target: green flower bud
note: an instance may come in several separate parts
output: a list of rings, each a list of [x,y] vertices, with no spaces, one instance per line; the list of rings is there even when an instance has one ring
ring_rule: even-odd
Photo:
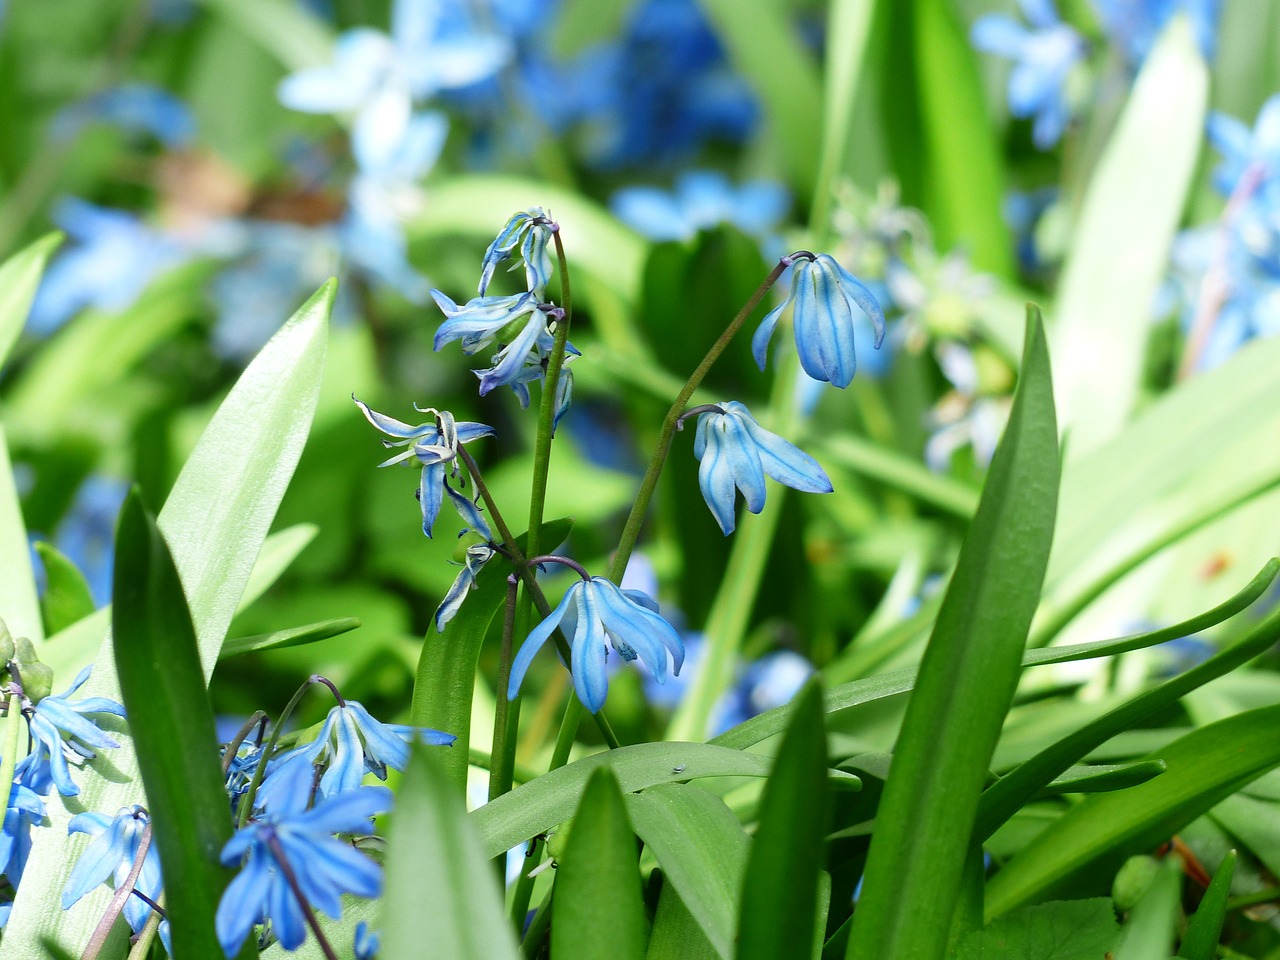
[[[0,669],[13,658],[15,651],[15,646],[13,638],[4,621],[0,618]]]
[[[34,704],[52,693],[53,671],[51,667],[37,661],[20,667],[23,687],[23,692]]]
[[[1132,909],[1149,887],[1161,869],[1161,861],[1146,854],[1129,858],[1120,868],[1114,881],[1112,894],[1115,907],[1119,912],[1127,912]]]

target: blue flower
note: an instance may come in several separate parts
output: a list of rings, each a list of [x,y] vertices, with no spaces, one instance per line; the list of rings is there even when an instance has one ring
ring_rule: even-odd
[[[843,388],[851,382],[856,370],[855,345],[855,314],[860,312],[869,317],[876,329],[876,349],[882,344],[885,328],[884,315],[874,296],[863,284],[827,254],[792,256],[790,289],[785,300],[766,315],[752,338],[753,354],[761,370],[765,368],[768,344],[780,319],[787,313],[792,313],[796,343],[803,370],[813,378]]]
[[[329,711],[316,739],[281,756],[263,783],[263,804],[273,812],[304,809],[310,800],[309,787],[316,767],[325,770],[318,783],[317,796],[323,799],[358,789],[365,774],[370,772],[382,780],[386,779],[388,767],[402,771],[408,760],[408,743],[418,736],[429,744],[450,746],[457,739],[454,735],[419,727],[382,723],[371,716],[361,704],[353,700],[347,700]],[[308,769],[307,790],[301,794],[293,789],[302,779],[294,780],[291,774],[300,767]],[[283,772],[277,784],[289,784],[288,790],[275,789],[270,782]]]
[[[370,929],[366,921],[361,920],[357,924],[354,937],[354,951],[356,960],[374,960],[380,948],[380,938],[378,933]]]
[[[571,642],[571,670],[575,689],[581,702],[594,714],[602,708],[607,692],[607,674],[608,642],[627,662],[639,658],[659,682],[665,680],[668,653],[673,660],[673,673],[678,674],[684,659],[683,645],[678,634],[658,613],[638,603],[605,578],[594,577],[574,582],[553,612],[530,632],[513,661],[507,693],[509,699],[514,699],[534,656],[573,607],[576,623]]]
[[[1220,0],[1093,0],[1107,35],[1121,48],[1133,70],[1140,67],[1162,31],[1176,14],[1183,13],[1189,18],[1201,53],[1207,59],[1213,58],[1221,5]]]
[[[437,609],[434,619],[438,632],[443,632],[446,625],[455,617],[468,593],[475,585],[475,579],[484,565],[496,555],[496,550],[489,542],[471,544],[466,550],[462,569]]]
[[[789,703],[814,673],[813,665],[798,653],[787,650],[779,650],[767,654],[746,667],[736,683],[717,703],[709,723],[712,734],[722,733],[766,711]]]
[[[334,838],[335,834],[368,835],[372,816],[391,809],[392,793],[385,787],[368,787],[336,795],[301,813],[270,814],[241,828],[222,849],[221,863],[232,867],[244,861],[243,870],[229,883],[218,906],[215,923],[219,942],[228,958],[236,955],[255,924],[269,920],[274,934],[286,951],[297,949],[307,937],[304,909],[285,874],[286,869],[293,875],[308,906],[319,910],[335,920],[341,916],[341,894],[348,893],[364,897],[378,897],[382,888],[382,870],[374,861],[345,842]]]
[[[458,445],[470,442],[481,437],[495,435],[493,428],[475,422],[456,422],[450,413],[430,409],[421,411],[435,413],[435,422],[412,426],[376,412],[353,396],[354,401],[369,421],[382,432],[396,439],[383,442],[386,447],[408,447],[378,466],[387,466],[416,458],[423,467],[417,495],[421,505],[424,533],[430,538],[444,495],[448,476],[458,474],[457,457]]]
[[[1020,7],[1033,29],[1028,29],[1012,17],[1000,14],[982,16],[972,25],[971,40],[977,49],[1013,60],[1015,64],[1009,80],[1008,99],[1011,115],[1021,118],[1034,117],[1033,140],[1039,149],[1049,149],[1060,139],[1071,115],[1065,87],[1070,71],[1086,54],[1086,44],[1078,33],[1060,20],[1051,0],[1020,0]]]
[[[460,340],[464,354],[472,355],[499,340],[504,344],[494,356],[490,368],[474,371],[480,379],[479,393],[482,397],[498,386],[512,386],[527,405],[527,389],[517,386],[540,378],[542,363],[552,350],[555,338],[548,320],[558,309],[539,302],[534,291],[508,296],[480,296],[461,306],[436,289],[431,294],[447,318],[437,331],[434,340],[435,351],[453,340]]]
[[[119,745],[83,715],[88,714],[106,714],[123,717],[124,709],[119,703],[103,697],[92,697],[73,702],[67,699],[87,680],[92,667],[86,666],[77,676],[72,686],[62,694],[41,699],[29,717],[29,730],[33,743],[32,751],[16,767],[16,777],[38,794],[45,795],[52,785],[64,796],[79,795],[80,789],[69,777],[68,758],[78,764],[95,756],[92,748],[115,748]],[[69,736],[65,741],[61,736],[64,732]]]
[[[180,100],[164,90],[143,83],[131,83],[105,90],[60,111],[52,121],[51,132],[59,139],[69,140],[90,124],[97,122],[109,124],[131,134],[146,134],[154,137],[172,150],[185,145],[195,136],[195,123],[186,105]]]
[[[742,491],[748,511],[759,514],[765,503],[765,475],[802,492],[830,493],[833,488],[825,472],[814,459],[784,439],[762,428],[742,403],[730,401],[699,415],[694,450],[700,461],[699,482],[704,499],[724,533],[728,536],[735,528],[735,487]]]
[[[485,252],[478,292],[481,296],[485,294],[497,265],[511,257],[518,244],[526,275],[527,290],[537,299],[543,299],[552,268],[552,259],[547,245],[554,228],[541,207],[535,207],[512,216]]]
[[[1261,181],[1274,177],[1280,177],[1280,93],[1270,97],[1260,109],[1252,131],[1240,121],[1219,112],[1212,112],[1207,123],[1207,134],[1212,145],[1222,156],[1222,161],[1213,173],[1214,186],[1225,196],[1230,196],[1247,173]]]
[[[84,896],[109,879],[116,889],[126,881],[137,859],[143,834],[149,822],[148,811],[137,805],[121,807],[114,818],[98,812],[80,813],[68,823],[68,833],[83,833],[94,838],[92,843],[83,851],[68,879],[62,895],[62,909],[69,909]],[[149,846],[134,888],[155,902],[161,897],[163,886],[158,850],[153,839]],[[141,932],[153,909],[138,897],[130,896],[124,905],[123,914],[131,929],[136,933]]]
[[[615,192],[610,201],[610,208],[617,217],[648,238],[655,241],[688,240],[702,230],[729,222],[749,235],[760,237],[772,232],[786,214],[790,203],[789,193],[783,185],[774,181],[758,180],[734,187],[725,175],[717,171],[688,171],[677,178],[674,191],[668,192],[652,187],[628,187]]]
[[[16,889],[20,883],[32,845],[30,833],[31,827],[41,823],[45,816],[45,808],[40,796],[26,785],[15,781],[11,788],[0,834],[0,871],[8,878],[10,885]]]
[[[99,474],[91,474],[81,485],[69,510],[59,524],[55,539],[56,547],[83,573],[95,603],[100,606],[110,601],[114,555],[114,526],[127,489],[122,481]]]

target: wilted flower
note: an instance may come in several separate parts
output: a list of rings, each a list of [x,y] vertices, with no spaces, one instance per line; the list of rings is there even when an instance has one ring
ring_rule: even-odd
[[[656,612],[623,593],[616,585],[599,576],[575,582],[551,614],[530,632],[513,661],[507,693],[509,699],[514,699],[533,658],[572,608],[577,618],[571,642],[571,671],[575,689],[580,700],[594,714],[603,706],[607,691],[606,663],[609,643],[627,662],[639,658],[660,683],[665,679],[668,653],[673,661],[673,673],[678,674],[684,659],[683,644],[677,632]]]
[[[742,403],[731,401],[713,407],[699,415],[694,452],[700,460],[699,483],[705,500],[725,535],[735,529],[735,487],[742,491],[748,511],[759,514],[765,503],[765,475],[802,492],[832,492],[830,480],[818,462],[786,440],[762,428]]]

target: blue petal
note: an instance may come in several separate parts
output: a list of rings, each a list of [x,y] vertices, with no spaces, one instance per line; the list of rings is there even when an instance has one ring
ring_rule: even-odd
[[[699,469],[699,483],[704,499],[725,535],[732,533],[736,525],[735,506],[735,482],[730,453],[726,451],[723,430],[724,416],[717,414],[705,414],[706,426],[699,424],[699,434],[706,439]]]
[[[792,302],[790,293],[785,301],[768,312],[754,333],[752,339],[752,354],[760,370],[764,370],[766,366],[768,345],[775,331],[783,310]]]
[[[829,493],[833,489],[828,476],[816,460],[783,438],[761,427],[750,415],[745,406],[735,401],[725,404],[726,409],[739,413],[739,421],[749,435],[765,473],[780,483],[804,492]]]
[[[590,589],[594,582],[590,584],[583,582],[578,595],[578,620],[571,646],[571,668],[575,690],[582,703],[593,715],[601,709],[607,694],[608,677],[606,668],[607,654],[606,637],[600,614],[595,590]]]
[[[246,865],[225,889],[216,911],[215,924],[218,941],[227,957],[235,957],[255,924],[262,918],[273,877],[269,864],[270,856],[262,849],[255,846]]]
[[[425,464],[422,470],[418,493],[423,519],[423,532],[429,539],[432,535],[432,529],[439,512],[443,499],[443,490],[445,479],[445,468],[441,463]]]
[[[998,14],[990,14],[981,17],[974,22],[970,35],[973,46],[978,50],[1011,59],[1019,59],[1030,35],[1024,26],[1009,16]]]
[[[582,581],[577,581],[570,587],[560,602],[550,615],[534,628],[522,644],[512,663],[507,692],[508,699],[515,699],[525,675],[534,657],[543,644],[548,640],[561,621],[577,593],[582,589]]]

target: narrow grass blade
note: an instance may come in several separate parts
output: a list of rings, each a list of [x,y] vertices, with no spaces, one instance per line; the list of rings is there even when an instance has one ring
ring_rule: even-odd
[[[51,636],[94,612],[95,606],[89,587],[83,575],[67,557],[47,542],[39,541],[34,546],[45,572],[45,592],[39,603],[46,632]]]
[[[1161,760],[1144,760],[1123,764],[1071,767],[1047,785],[1043,792],[1050,795],[1070,793],[1094,793],[1125,789],[1154,779],[1165,771],[1166,765]]]
[[[2,370],[10,352],[25,324],[48,259],[64,238],[62,234],[55,232],[46,235],[9,257],[0,268],[0,370]]]
[[[993,460],[983,494],[942,605],[907,710],[877,817],[847,957],[857,960],[940,956],[947,945],[979,797],[991,756],[1020,674],[1023,646],[1038,599],[1052,536],[1058,479],[1058,444],[1047,349],[1038,310],[1031,306],[1028,315],[1021,375],[1007,429]]]
[[[236,638],[230,638],[224,642],[220,654],[220,660],[236,655],[308,644],[343,634],[359,628],[362,622],[355,618],[339,618],[291,628],[267,634]]]
[[[398,793],[389,838],[380,928],[382,932],[381,960],[414,960],[426,956],[466,960],[514,960],[518,956],[514,934],[504,914],[497,877],[479,843],[462,803],[438,763],[437,750],[416,743]]]
[[[825,835],[829,818],[827,787],[827,754],[820,685],[812,681],[796,700],[789,729],[783,739],[760,802],[759,825],[753,839],[740,903],[737,960],[768,960],[784,956],[808,957],[820,932],[814,926]]]
[[[165,888],[165,904],[175,941],[184,956],[224,960],[215,936],[214,917],[219,898],[231,875],[217,860],[232,831],[226,795],[218,764],[217,741],[194,631],[183,591],[167,545],[135,488],[126,498],[118,526],[114,573],[112,621],[117,670],[164,876],[171,879]]]
[[[646,952],[646,925],[640,879],[638,849],[615,773],[603,766],[593,774],[584,791],[565,850],[557,868],[553,906],[555,919],[551,927],[551,949],[554,956],[586,960],[643,960]]]
[[[1231,880],[1234,874],[1237,857],[1236,851],[1231,849],[1218,868],[1194,915],[1190,919],[1186,932],[1179,949],[1179,956],[1186,960],[1214,960],[1227,909]]]

